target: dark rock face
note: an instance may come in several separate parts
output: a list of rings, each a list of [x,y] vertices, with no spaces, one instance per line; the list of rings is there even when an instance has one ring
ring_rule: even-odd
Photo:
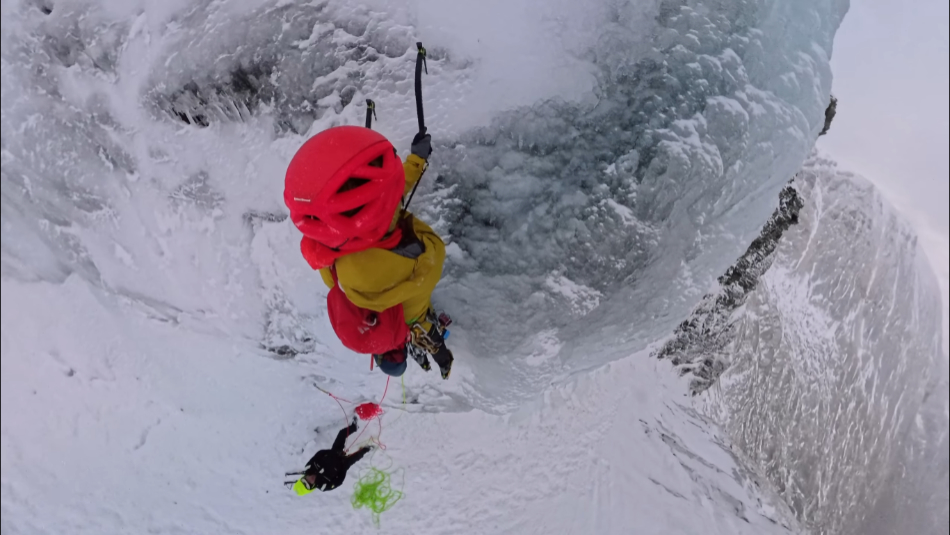
[[[829,131],[834,118],[836,114],[836,111],[838,100],[833,94],[830,98],[830,102],[825,112],[825,119],[823,128],[819,135],[825,135]]]
[[[733,327],[730,322],[730,317],[735,310],[744,304],[747,297],[756,287],[760,278],[771,266],[775,250],[783,234],[790,226],[798,223],[798,215],[804,204],[796,189],[789,184],[780,193],[778,207],[766,223],[761,232],[742,256],[719,277],[720,291],[705,296],[689,318],[676,328],[674,336],[657,352],[656,357],[670,359],[682,375],[692,373],[695,377],[691,383],[691,393],[696,394],[704,391],[717,380],[727,366],[726,361],[718,357],[732,340]]]

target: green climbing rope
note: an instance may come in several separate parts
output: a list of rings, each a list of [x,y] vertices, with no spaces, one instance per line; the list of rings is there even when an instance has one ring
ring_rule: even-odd
[[[355,485],[354,492],[351,502],[355,510],[365,507],[372,511],[374,522],[378,528],[380,524],[380,515],[393,507],[403,496],[403,492],[392,489],[390,474],[371,466],[360,478]]]

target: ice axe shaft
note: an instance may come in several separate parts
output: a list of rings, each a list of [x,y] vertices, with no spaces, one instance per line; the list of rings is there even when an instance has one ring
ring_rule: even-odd
[[[373,120],[376,118],[376,111],[375,102],[370,99],[366,99],[366,104],[367,106],[365,120],[365,126],[367,129],[371,129]]]
[[[419,134],[424,136],[427,132],[427,128],[425,124],[422,91],[422,74],[424,68],[427,75],[426,51],[421,42],[417,42],[417,56],[415,68],[414,85]],[[421,178],[417,181],[404,205],[404,209],[407,209],[412,200],[421,181]]]
[[[423,136],[426,132],[423,103],[422,90],[422,73],[424,68],[427,75],[426,51],[421,42],[417,42],[417,55],[415,69],[414,84],[416,107],[419,131]]]

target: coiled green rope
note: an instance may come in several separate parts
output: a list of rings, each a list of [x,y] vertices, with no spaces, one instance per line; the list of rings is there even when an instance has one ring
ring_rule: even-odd
[[[393,507],[403,496],[403,492],[392,489],[390,474],[371,466],[360,477],[354,487],[354,493],[351,502],[354,509],[367,508],[372,512],[374,523],[378,528],[380,524],[380,515]]]
[[[393,489],[391,483],[392,477],[388,470],[392,469],[393,461],[385,452],[385,446],[379,442],[379,437],[370,437],[366,444],[376,443],[389,462],[386,469],[371,467],[361,472],[358,480],[354,486],[354,492],[351,503],[355,510],[365,507],[371,511],[374,523],[378,529],[380,525],[380,515],[393,507],[404,495],[402,491]],[[406,391],[403,376],[401,380],[402,390],[402,404],[404,410],[406,405]],[[402,412],[393,423],[402,418]],[[380,419],[380,433],[383,431]],[[401,467],[396,473],[402,473]]]

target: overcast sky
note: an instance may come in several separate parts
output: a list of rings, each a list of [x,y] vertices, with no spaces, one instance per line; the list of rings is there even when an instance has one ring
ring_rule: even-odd
[[[820,138],[819,148],[838,161],[844,169],[855,171],[876,184],[917,229],[924,247],[943,285],[945,350],[947,346],[950,255],[950,132],[950,3],[946,0],[852,0],[850,10],[836,36],[832,62],[834,76],[833,93],[839,98],[838,113],[829,134]]]
[[[904,211],[919,211],[919,215],[946,234],[950,233],[948,218],[950,170],[948,159],[950,111],[948,36],[948,0],[854,0],[835,41],[832,65],[834,76],[833,93],[840,98],[837,117],[830,132],[819,145],[847,167],[878,183]]]

